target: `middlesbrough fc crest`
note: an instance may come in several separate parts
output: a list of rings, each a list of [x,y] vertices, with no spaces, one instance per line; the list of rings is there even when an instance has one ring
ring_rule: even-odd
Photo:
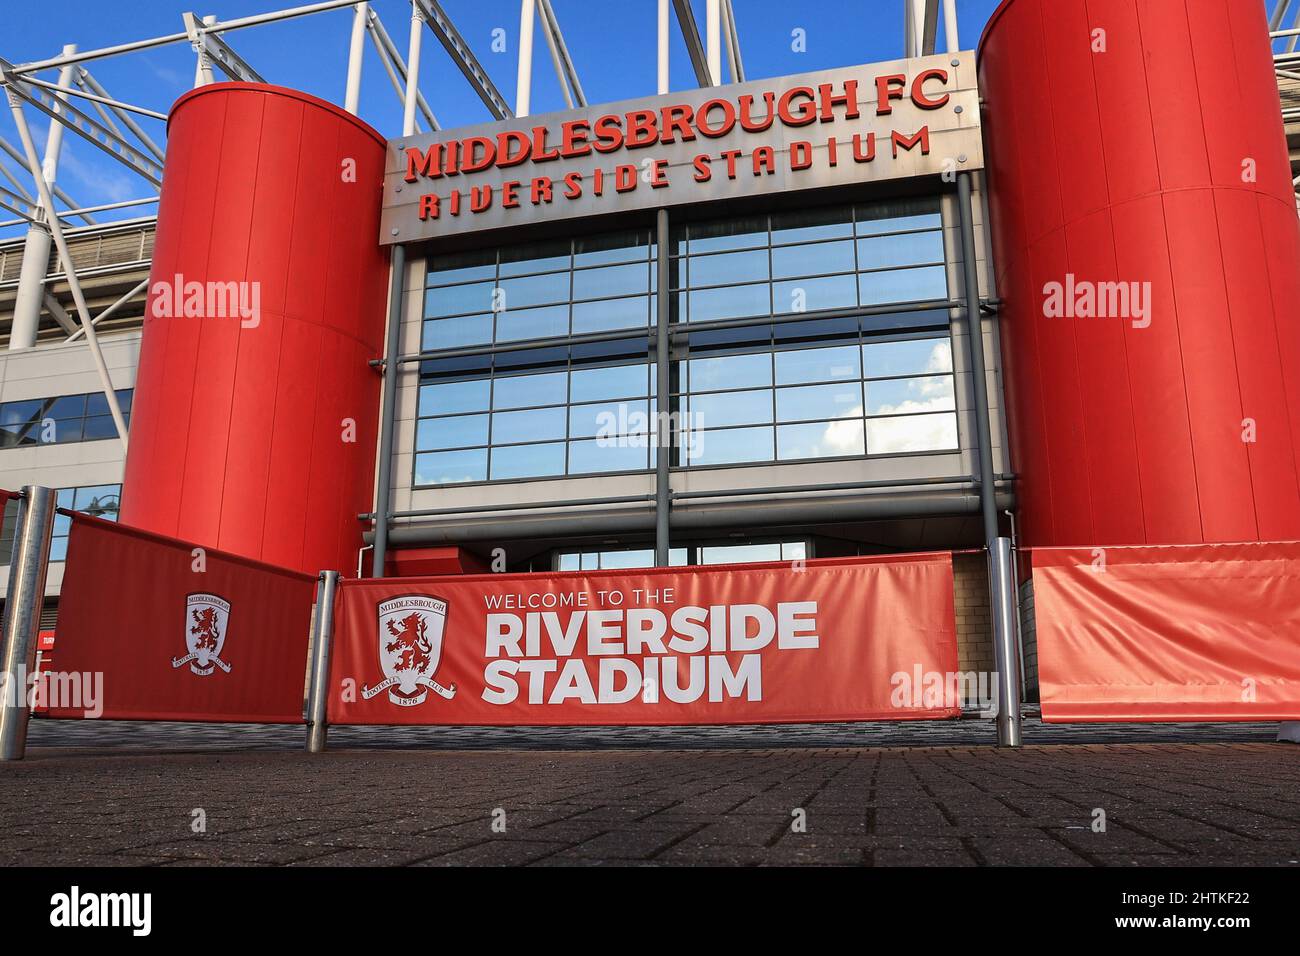
[[[189,652],[185,657],[173,658],[172,665],[175,669],[189,662],[191,672],[200,676],[210,676],[218,666],[223,672],[230,673],[231,665],[222,660],[220,656],[226,638],[230,608],[229,602],[213,593],[189,593],[186,598],[185,627],[185,641]]]
[[[386,678],[374,686],[362,688],[362,697],[367,700],[387,689],[390,702],[399,706],[415,706],[424,702],[430,689],[445,699],[451,700],[456,690],[455,683],[446,688],[433,679],[440,660],[448,609],[446,601],[430,596],[409,595],[390,599],[378,605],[378,646],[380,665]]]

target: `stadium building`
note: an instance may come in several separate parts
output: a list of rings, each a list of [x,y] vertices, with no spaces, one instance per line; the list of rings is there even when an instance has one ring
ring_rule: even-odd
[[[156,215],[92,224],[69,212],[62,224],[72,276],[31,193],[28,234],[0,242],[0,487],[55,486],[63,506],[298,570],[381,576],[681,566],[953,550],[961,667],[994,669],[986,543],[1008,536],[1021,548],[1300,540],[1300,237],[1292,179],[1300,170],[1300,124],[1293,79],[1278,74],[1269,31],[1290,35],[1260,2],[1121,0],[1100,14],[1080,0],[1005,0],[974,51],[960,49],[949,7],[949,52],[935,51],[939,2],[907,2],[907,55],[895,61],[760,80],[744,79],[727,4],[713,0],[706,41],[676,3],[701,86],[613,104],[585,105],[549,3],[536,10],[576,104],[564,112],[528,115],[526,81],[511,111],[436,3],[415,2],[417,15],[443,42],[497,119],[470,128],[431,130],[418,89],[404,92],[407,129],[375,131],[344,106],[263,82],[230,48],[243,24],[187,23],[199,52],[198,84],[170,109],[165,153],[136,137],[127,158],[162,184]],[[57,102],[58,92],[30,81],[46,70],[78,109],[121,116],[88,84],[77,52],[5,69],[5,83],[28,105]],[[1014,588],[1026,697],[1036,694],[1033,590],[1024,556]],[[48,586],[47,627],[57,622],[62,517]],[[355,4],[357,29],[387,41],[366,4]],[[721,47],[729,48],[733,82],[721,84]],[[388,40],[386,61],[415,74]]]

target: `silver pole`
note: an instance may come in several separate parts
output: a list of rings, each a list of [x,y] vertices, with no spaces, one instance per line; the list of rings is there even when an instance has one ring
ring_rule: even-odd
[[[948,54],[960,52],[960,44],[956,4],[956,0],[943,0],[944,7],[945,34]]]
[[[356,3],[351,33],[345,88],[345,110],[354,115],[358,115],[361,83],[362,65],[368,8],[368,2]]]
[[[35,654],[48,567],[49,552],[55,513],[55,491],[49,488],[29,485],[24,488],[19,506],[9,581],[9,591],[3,618],[3,692],[0,696],[0,760],[18,760],[24,756],[29,713],[27,694],[27,678],[35,667]]]
[[[403,313],[406,262],[405,247],[399,244],[392,247],[391,256],[390,296],[382,398],[374,537],[372,556],[372,577],[384,577],[389,528],[392,478],[393,437],[397,395],[397,380],[401,370],[398,361]]]
[[[422,35],[425,24],[418,7],[412,3],[412,15],[409,34],[406,79],[404,94],[403,136],[409,136],[417,133],[416,120],[416,110],[419,94],[419,78]]]
[[[339,571],[323,571],[319,576],[318,581],[315,613],[312,626],[311,676],[308,699],[308,730],[306,746],[309,753],[320,753],[325,749],[327,734],[327,707],[329,684],[330,656],[332,639],[335,596],[339,578]]]
[[[666,209],[657,210],[656,223],[657,260],[656,373],[656,497],[656,566],[665,567],[670,564],[670,516],[671,500],[670,477],[670,459],[673,440],[673,430],[670,425],[671,399],[670,354],[670,335],[669,258],[670,254],[669,215]]]
[[[519,45],[515,115],[520,118],[528,116],[530,111],[533,41],[535,8],[536,0],[521,0],[520,24],[518,41]]]
[[[47,216],[43,208],[35,212],[33,221],[28,228],[15,298],[8,349],[16,350],[34,347],[38,337],[52,237],[50,230],[44,223]],[[47,182],[52,183],[56,180],[64,129],[62,122],[51,121],[45,145],[42,172]],[[60,70],[55,88],[60,91],[59,98],[64,100],[75,68],[68,64]],[[62,49],[65,56],[76,52],[76,45],[67,45]],[[33,177],[38,170],[32,166]],[[32,165],[29,159],[24,165]]]
[[[997,537],[993,543],[988,555],[988,569],[993,607],[995,658],[998,675],[998,710],[996,719],[999,747],[1019,747],[1022,743],[1020,705],[1021,695],[1015,622],[1014,574],[1011,541],[1006,537]]]

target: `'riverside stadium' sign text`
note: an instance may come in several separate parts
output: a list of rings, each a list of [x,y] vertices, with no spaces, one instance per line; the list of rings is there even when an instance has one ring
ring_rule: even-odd
[[[952,717],[956,706],[900,699],[893,691],[899,673],[956,671],[951,556],[945,553],[726,567],[553,574],[495,574],[456,577],[343,580],[336,614],[329,717],[331,723],[507,725],[742,723]]]
[[[719,87],[396,139],[389,143],[380,241],[390,244],[547,220],[980,168],[982,158],[973,54],[907,60]]]

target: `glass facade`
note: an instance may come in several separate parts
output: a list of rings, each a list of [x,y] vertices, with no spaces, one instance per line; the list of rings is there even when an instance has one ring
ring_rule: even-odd
[[[669,549],[669,567],[804,560],[808,557],[808,544],[802,540],[735,544],[697,545]],[[579,571],[648,568],[655,565],[653,549],[622,548],[596,551],[562,551],[555,554],[555,571]]]
[[[676,326],[671,405],[677,427],[673,465],[695,467],[954,450],[958,440],[949,322],[942,224],[937,198],[685,224],[672,233],[670,311]],[[655,312],[656,248],[649,231],[639,230],[574,240],[434,257],[427,272],[413,482],[416,488],[466,482],[645,471],[654,467],[653,422],[656,400],[652,328]],[[601,332],[600,341],[573,339]]]
[[[86,513],[106,520],[117,521],[120,508],[121,484],[112,484],[58,489],[56,495],[56,504],[58,508]],[[6,504],[0,538],[0,566],[7,566],[12,559],[13,541],[17,519],[18,501],[10,500]],[[50,561],[62,561],[66,559],[68,542],[71,526],[71,519],[64,515],[56,514],[51,542]]]
[[[117,432],[105,397],[102,391],[65,396],[0,403],[0,448],[38,445],[45,443],[68,443],[116,438]],[[115,393],[128,426],[133,390],[121,389]]]

